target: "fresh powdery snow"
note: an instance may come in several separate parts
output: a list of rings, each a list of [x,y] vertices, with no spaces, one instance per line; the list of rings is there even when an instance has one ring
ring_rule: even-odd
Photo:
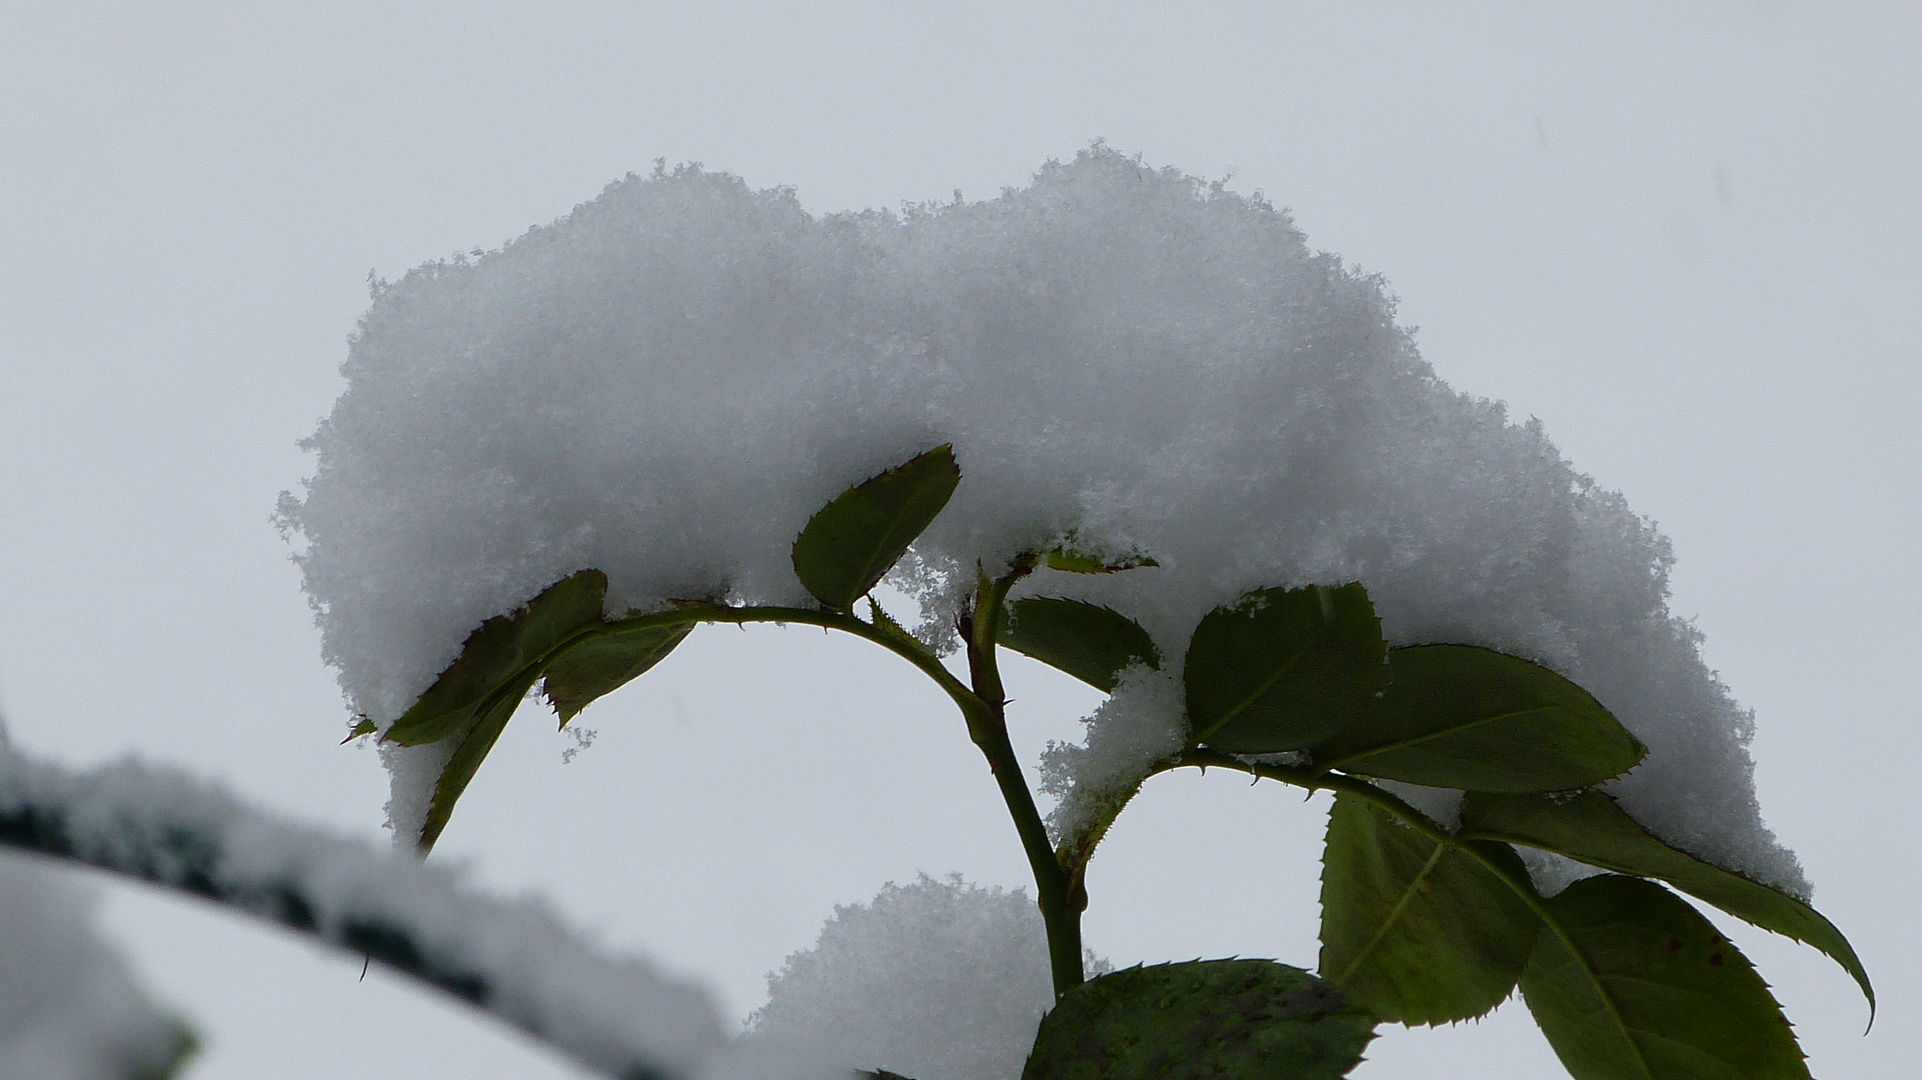
[[[736,177],[688,166],[620,180],[569,215],[480,256],[428,264],[376,289],[343,368],[349,386],[311,441],[317,468],[302,497],[283,500],[282,523],[306,538],[299,562],[351,709],[389,725],[456,655],[469,632],[572,571],[597,567],[610,577],[610,613],[696,596],[746,603],[807,603],[789,562],[790,543],[812,513],[847,487],[940,442],[951,442],[965,476],[957,494],[893,579],[924,601],[924,636],[938,644],[975,572],[1069,534],[1099,553],[1152,555],[1159,567],[1103,577],[1041,572],[1022,590],[1111,605],[1145,625],[1177,672],[1189,633],[1205,612],[1256,587],[1363,582],[1393,643],[1481,644],[1537,659],[1588,688],[1651,748],[1648,761],[1611,788],[1634,818],[1676,845],[1795,892],[1807,892],[1799,866],[1763,824],[1751,785],[1751,718],[1700,660],[1696,631],[1666,608],[1669,545],[1649,522],[1564,460],[1537,422],[1512,423],[1499,403],[1454,391],[1422,361],[1381,280],[1309,248],[1287,214],[1266,202],[1095,146],[989,201],[815,216],[788,189],[753,190]],[[1151,751],[1180,741],[1179,694],[1142,684],[1134,704],[1109,710],[1128,730],[1051,759],[1052,783],[1068,802],[1106,797]],[[392,816],[409,833],[424,803],[419,787],[445,754],[432,747],[402,754]]]
[[[888,884],[870,904],[837,907],[813,948],[790,955],[780,971],[769,975],[769,1001],[750,1018],[746,1043],[771,1039],[788,1046],[818,1046],[855,1067],[935,1080],[1007,1080],[1020,1074],[1039,1022],[1054,1000],[1045,927],[1034,901],[1023,892],[969,885],[956,874],[938,881],[924,874],[907,886]],[[1108,966],[1089,957],[1089,976],[1102,974]]]
[[[1112,693],[1084,720],[1087,730],[1084,744],[1050,742],[1041,758],[1038,789],[1058,801],[1047,822],[1056,843],[1081,836],[1090,823],[1112,819],[1116,802],[1123,802],[1135,792],[1151,765],[1180,751],[1185,744],[1185,724],[1177,722],[1184,715],[1183,686],[1177,673],[1136,663],[1123,670]]]

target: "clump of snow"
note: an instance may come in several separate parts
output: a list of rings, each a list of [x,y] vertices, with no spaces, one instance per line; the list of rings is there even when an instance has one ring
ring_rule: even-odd
[[[754,190],[735,177],[690,166],[624,179],[562,219],[477,258],[428,264],[378,288],[342,366],[349,386],[309,443],[318,461],[303,498],[285,497],[280,520],[307,540],[298,560],[351,708],[390,724],[455,656],[468,632],[576,569],[606,571],[612,612],[698,595],[752,603],[807,602],[788,560],[791,541],[812,513],[849,486],[942,441],[952,442],[965,479],[895,583],[918,590],[936,628],[949,623],[975,572],[1070,531],[1091,549],[1149,554],[1160,566],[1103,577],[1042,572],[1026,588],[1115,607],[1149,629],[1174,671],[1202,614],[1257,587],[1363,582],[1393,643],[1475,643],[1538,659],[1588,688],[1651,748],[1648,762],[1611,789],[1631,816],[1668,841],[1758,878],[1802,890],[1801,868],[1763,824],[1751,784],[1751,719],[1700,661],[1694,629],[1666,609],[1670,548],[1651,524],[1563,460],[1538,423],[1512,424],[1499,403],[1455,392],[1422,361],[1381,280],[1310,249],[1288,216],[1269,203],[1095,147],[986,202],[811,216],[788,189]]]
[[[1535,888],[1544,897],[1554,897],[1577,881],[1600,874],[1604,871],[1559,854],[1517,844],[1514,849],[1520,856]]]
[[[117,950],[99,937],[94,924],[94,893],[20,857],[0,855],[0,1076],[58,1080],[134,1080],[163,1076],[191,1039],[184,1024],[152,1003]]]
[[[806,1045],[849,1068],[892,1071],[921,1080],[1012,1080],[1019,1075],[1041,1018],[1054,1002],[1045,924],[1034,902],[1023,892],[967,885],[957,873],[939,881],[923,874],[907,886],[888,884],[870,904],[838,906],[813,948],[789,956],[780,971],[769,975],[769,1001],[750,1018],[747,1039]],[[1089,957],[1090,977],[1108,967]]]
[[[428,817],[438,781],[457,748],[457,742],[451,739],[437,743],[411,747],[390,743],[380,745],[379,754],[390,775],[390,797],[385,807],[388,826],[392,831],[396,846],[413,851]]]
[[[245,806],[221,790],[178,773],[129,761],[78,774],[33,761],[0,747],[0,842],[82,862],[216,899],[377,959],[455,993],[609,1076],[692,1077],[725,1043],[718,1014],[703,992],[633,957],[609,957],[533,900],[503,902],[478,893],[445,866],[430,866],[394,851],[301,827]],[[19,983],[39,970],[30,961],[0,968],[0,1005],[35,989]],[[103,977],[99,1009],[114,1009],[112,978]],[[101,1014],[82,1011],[71,1019],[89,1025]],[[0,918],[0,940],[13,947],[5,917]],[[0,1069],[6,1076],[44,1074]],[[13,901],[0,889],[0,906]]]
[[[1055,844],[1083,839],[1091,829],[1106,821],[1134,794],[1156,763],[1179,752],[1186,744],[1188,730],[1181,679],[1174,673],[1136,663],[1121,671],[1113,693],[1084,721],[1088,731],[1083,745],[1050,740],[1043,753],[1038,788],[1058,800],[1046,821]]]
[[[1459,828],[1464,793],[1458,790],[1432,787],[1403,782],[1377,779],[1372,782],[1392,793],[1439,825],[1452,832]]]

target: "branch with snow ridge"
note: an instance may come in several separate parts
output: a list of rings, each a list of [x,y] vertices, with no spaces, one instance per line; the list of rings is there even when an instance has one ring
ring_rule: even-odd
[[[599,1072],[626,1080],[669,1080],[692,1075],[727,1043],[717,1012],[701,989],[667,977],[639,959],[606,957],[536,902],[496,900],[467,887],[455,873],[356,841],[295,824],[243,804],[215,786],[179,772],[130,760],[79,773],[29,759],[0,745],[0,844],[81,863],[212,900],[371,958],[471,1003]]]

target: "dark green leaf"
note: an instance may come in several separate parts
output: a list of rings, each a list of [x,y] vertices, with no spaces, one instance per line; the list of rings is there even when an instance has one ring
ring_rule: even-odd
[[[543,691],[563,726],[590,703],[646,672],[671,652],[692,630],[692,624],[644,626],[625,630],[616,622],[608,631],[584,639],[549,661],[545,668]]]
[[[477,711],[473,724],[460,738],[436,785],[418,842],[419,850],[425,853],[431,849],[448,822],[456,802],[470,782],[526,694],[531,690],[538,675],[538,668],[530,668],[523,672],[521,681],[503,686],[501,692],[489,697],[485,705]]]
[[[1384,1019],[1409,1024],[1435,1024],[1479,1017],[1511,994],[1532,948],[1539,921],[1525,899],[1475,858],[1401,824],[1390,814],[1353,795],[1337,794],[1330,818],[1322,868],[1321,975]],[[1527,875],[1514,850],[1502,844],[1479,843],[1474,852],[1505,867],[1512,881]]]
[[[957,487],[961,474],[949,445],[940,445],[843,493],[811,518],[793,545],[792,559],[797,575],[809,592],[829,610],[846,611],[875,585],[942,510]]]
[[[1527,1006],[1574,1080],[1808,1080],[1809,1074],[1787,1020],[1750,962],[1693,908],[1658,885],[1636,878],[1607,874],[1579,881],[1546,903],[1546,924],[1520,980]]]
[[[1585,690],[1542,666],[1488,649],[1455,645],[1431,645],[1392,649],[1389,655],[1392,679],[1381,698],[1352,723],[1310,747],[1316,767],[1433,786],[1497,792],[1555,791],[1585,787],[1624,773],[1641,759],[1646,749]]]
[[[560,580],[511,615],[489,618],[467,639],[458,658],[386,733],[385,740],[408,746],[428,744],[467,733],[478,718],[510,685],[521,687],[509,697],[515,703],[537,677],[542,660],[575,632],[600,621],[607,577],[597,570],[585,570]]]
[[[1873,1009],[1875,998],[1867,973],[1843,934],[1814,908],[1780,891],[1712,865],[1661,842],[1636,823],[1604,792],[1588,791],[1575,796],[1469,794],[1462,807],[1461,833],[1559,853],[1597,867],[1625,874],[1657,878],[1753,924],[1813,946],[1834,959],[1855,978]]]
[[[1132,555],[1117,557],[1099,556],[1078,548],[1071,536],[1060,545],[1044,553],[1042,561],[1047,568],[1067,572],[1089,574],[1111,574],[1139,568],[1159,566],[1155,560],[1144,555]]]
[[[1316,586],[1292,590],[1270,589],[1248,594],[1234,605],[1214,610],[1200,622],[1192,637],[1184,670],[1187,705],[1194,741],[1225,752],[1252,754],[1303,749],[1347,724],[1368,707],[1390,677],[1379,622],[1363,586],[1354,583],[1336,588]]]
[[[1130,618],[1103,606],[1059,598],[1024,598],[1004,607],[999,643],[1069,674],[1105,692],[1113,692],[1120,671],[1138,662],[1158,670],[1162,658],[1148,633]]]
[[[379,727],[370,719],[362,715],[351,729],[348,735],[342,741],[342,746],[358,738],[377,733]]]
[[[600,625],[607,578],[599,570],[586,570],[560,580],[513,614],[489,619],[467,639],[460,656],[388,731],[384,738],[410,747],[453,740],[452,754],[437,783],[418,843],[422,851],[429,850],[448,821],[456,802],[526,694],[541,676],[545,663],[584,630]]]
[[[1257,1080],[1331,1080],[1350,1071],[1373,1036],[1376,1018],[1306,971],[1263,960],[1213,960],[1130,968],[1099,977],[1068,992],[1042,1022],[1022,1080]]]

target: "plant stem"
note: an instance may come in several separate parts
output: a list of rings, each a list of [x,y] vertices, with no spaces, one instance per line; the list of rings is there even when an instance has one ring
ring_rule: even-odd
[[[972,686],[964,685],[930,652],[898,639],[847,613],[800,608],[689,603],[669,610],[610,622],[585,633],[708,622],[747,623],[794,623],[836,629],[870,641],[913,663],[938,684],[962,711],[971,738],[986,757],[1030,863],[1047,932],[1054,989],[1058,997],[1084,981],[1080,918],[1087,897],[1057,858],[1009,737],[1005,714],[1005,694],[996,659],[998,628],[1003,603],[1010,588],[1036,566],[1032,556],[1017,559],[1009,573],[996,580],[982,575],[972,612],[962,618],[960,628],[966,643]]]
[[[809,609],[770,606],[738,607],[711,605],[699,610],[699,621],[745,623],[788,623],[819,626],[843,631],[878,645],[909,661],[926,674],[965,711],[969,706],[966,699],[975,696],[934,655],[919,647],[893,638],[850,614]]]
[[[1183,752],[1174,767],[1222,768],[1278,781],[1309,791],[1325,790],[1349,794],[1382,808],[1425,837],[1451,847],[1459,847],[1459,838],[1390,792],[1367,781],[1347,775],[1294,766],[1250,762],[1229,754],[1205,748],[1192,748]]]
[[[1057,998],[1084,982],[1080,916],[1086,905],[1085,891],[1077,891],[1054,851],[1009,738],[1005,715],[1005,691],[999,675],[996,653],[1001,608],[1012,585],[1034,568],[1033,559],[1018,559],[1008,574],[996,580],[982,574],[972,615],[963,618],[960,629],[965,640],[974,694],[982,715],[970,718],[970,735],[986,757],[1012,817],[1033,873],[1048,939],[1054,988]]]

